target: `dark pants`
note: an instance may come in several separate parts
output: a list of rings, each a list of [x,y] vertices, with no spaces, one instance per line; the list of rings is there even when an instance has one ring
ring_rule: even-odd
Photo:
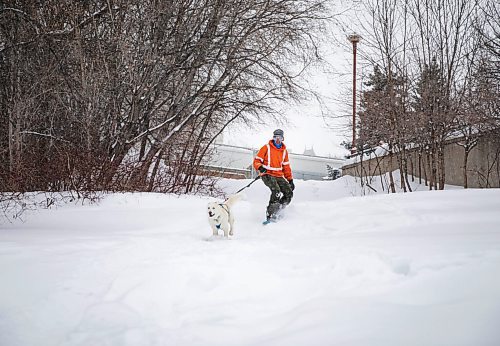
[[[268,175],[263,175],[262,180],[267,187],[271,190],[271,194],[269,202],[266,213],[267,219],[276,219],[278,212],[290,203],[293,196],[293,192],[291,189],[290,185],[286,179],[282,177],[276,177]]]

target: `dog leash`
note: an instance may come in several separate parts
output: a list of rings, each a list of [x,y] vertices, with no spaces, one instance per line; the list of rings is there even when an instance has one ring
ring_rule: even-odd
[[[247,185],[243,187],[234,193],[233,195],[235,195],[252,185],[255,181],[259,180],[262,177],[259,175]],[[225,203],[228,199],[227,199],[223,202]]]
[[[247,185],[240,189],[235,193],[234,193],[235,195],[252,185],[255,181],[259,180],[261,176],[259,175]],[[230,217],[230,213],[229,209],[224,203],[227,201],[227,198],[223,203],[219,203],[219,207],[220,206],[225,210],[228,215],[228,219]],[[220,229],[221,225],[220,223],[218,225],[214,225],[218,228],[216,229]]]
[[[230,212],[228,207],[226,207],[228,206],[222,203],[219,203],[219,206],[223,207],[221,208],[225,210],[228,215],[228,217],[230,216]]]
[[[243,187],[234,193],[233,195],[235,195],[252,185],[255,181],[259,180],[262,177],[259,175],[247,185]],[[225,203],[228,199],[227,199],[223,202]]]
[[[233,194],[238,194],[238,193],[252,185],[254,182],[261,178],[261,177],[259,174],[256,178],[247,185],[240,189],[235,193]]]
[[[230,218],[230,212],[228,207],[226,207],[228,206],[222,203],[219,203],[219,206],[228,214],[228,218]],[[216,225],[215,225],[217,229],[220,229],[221,227],[221,223],[220,223]]]

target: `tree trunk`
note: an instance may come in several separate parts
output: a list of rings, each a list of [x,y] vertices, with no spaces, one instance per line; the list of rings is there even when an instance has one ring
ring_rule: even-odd
[[[363,152],[361,149],[360,154],[360,180],[362,189],[362,193],[364,192],[363,189],[364,185],[363,178]]]
[[[407,188],[411,193],[412,191],[412,190],[411,186],[409,182],[408,175],[408,160],[406,156],[403,162],[404,173],[404,177],[406,184]],[[411,163],[411,160],[410,161]]]
[[[433,143],[431,154],[431,163],[430,161],[431,167],[431,182],[430,186],[432,187],[431,189],[437,190],[437,173],[436,150],[434,145]]]
[[[397,155],[398,164],[399,168],[400,178],[400,188],[405,192],[407,192],[405,182],[404,176],[403,161],[404,149],[401,149]]]
[[[468,184],[467,167],[468,163],[469,149],[466,147],[464,147],[464,151],[463,170],[463,185],[464,189],[466,189],[468,188]]]
[[[439,165],[440,168],[439,173],[440,171],[439,178],[439,190],[444,190],[445,184],[446,175],[445,170],[445,163],[444,150],[443,143],[440,143],[440,145],[438,149]]]
[[[146,188],[147,181],[148,175],[149,170],[155,158],[160,150],[161,149],[154,146],[149,149],[149,150],[140,164],[140,166],[134,169],[130,179],[130,183],[136,188]]]
[[[422,182],[422,154],[421,150],[419,150],[418,155],[418,170],[419,184],[423,183]]]
[[[409,163],[411,168],[410,169],[412,178],[411,179],[413,183],[415,181],[414,158],[414,152],[410,154],[410,156]],[[406,163],[408,166],[408,159]]]
[[[426,181],[428,182],[429,190],[432,190],[433,188],[432,166],[431,159],[431,152],[429,151],[427,151],[426,155],[427,159],[426,172]]]
[[[389,144],[389,157],[390,161],[389,166],[390,164],[389,172],[390,186],[390,190],[392,193],[396,193],[395,185],[394,180],[392,173],[393,163],[393,158],[392,145]]]
[[[151,175],[149,179],[149,184],[147,190],[148,192],[152,192],[154,187],[154,184],[158,170],[163,154],[164,151],[162,149],[156,157],[156,161],[152,171]]]

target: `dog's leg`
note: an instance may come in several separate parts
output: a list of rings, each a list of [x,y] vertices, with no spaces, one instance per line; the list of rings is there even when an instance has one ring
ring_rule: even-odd
[[[229,219],[229,224],[230,228],[229,235],[233,236],[234,232],[234,219],[231,213]]]
[[[213,232],[213,236],[217,236],[218,235],[218,231],[217,227],[216,227],[213,225],[211,225]]]
[[[229,230],[229,225],[227,221],[221,224],[221,229],[223,229],[224,235],[224,237],[228,238],[230,233]]]

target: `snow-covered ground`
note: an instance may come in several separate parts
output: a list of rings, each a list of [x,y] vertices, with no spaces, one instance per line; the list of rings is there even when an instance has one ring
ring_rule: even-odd
[[[246,199],[235,205],[236,233],[232,239],[213,238],[205,215],[208,198],[154,194],[115,194],[105,197],[98,205],[84,206],[70,205],[27,215],[25,223],[2,224],[0,234],[0,346],[105,345],[398,345],[500,345],[500,189],[424,191],[405,194],[353,197],[354,183],[350,176],[338,180],[326,182],[297,181],[295,197],[281,222],[262,227],[268,192],[260,180],[246,190]],[[224,181],[228,193],[245,185],[246,181]]]

